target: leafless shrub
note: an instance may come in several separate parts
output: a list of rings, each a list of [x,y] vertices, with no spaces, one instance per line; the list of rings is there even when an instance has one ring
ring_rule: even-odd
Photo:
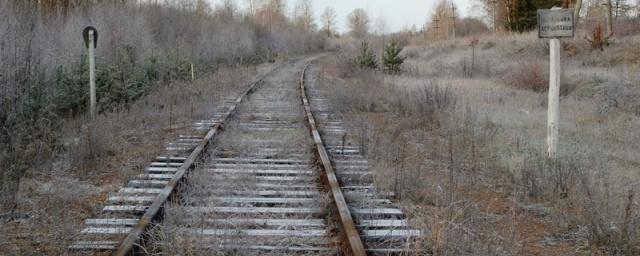
[[[377,85],[371,90],[383,91],[374,103],[384,106],[383,111],[346,113],[346,119],[358,119],[356,126],[370,126],[368,158],[376,163],[375,170],[381,177],[376,180],[377,187],[392,192],[411,210],[414,221],[429,231],[424,238],[442,254],[475,254],[528,255],[543,250],[550,254],[611,255],[638,255],[638,206],[636,166],[627,164],[637,157],[631,147],[637,136],[627,133],[636,122],[638,95],[632,85],[639,79],[629,68],[637,66],[637,36],[616,36],[604,51],[591,51],[583,39],[566,40],[562,47],[568,56],[562,60],[572,64],[567,66],[561,93],[568,96],[563,104],[568,118],[563,125],[565,145],[562,156],[556,161],[549,161],[544,148],[544,121],[546,106],[544,92],[547,87],[547,60],[535,57],[548,53],[548,47],[532,33],[523,35],[481,36],[478,52],[479,68],[492,67],[486,71],[476,69],[479,79],[471,80],[459,72],[471,49],[455,50],[436,44],[413,48],[408,61],[412,77],[388,79],[415,82],[410,86],[397,86],[417,94],[415,80],[437,79],[456,81],[451,87],[463,97],[458,100],[455,114],[439,115],[439,127],[413,121],[416,116],[402,114],[394,104],[396,95],[411,104],[412,100],[401,92],[389,93]],[[356,74],[332,82],[338,84],[351,84],[352,79],[359,79]],[[471,111],[464,111],[462,99],[469,99]],[[495,85],[484,78],[499,79]],[[484,49],[482,42],[494,42]],[[450,216],[470,216],[458,219]],[[503,84],[519,89],[504,88]]]
[[[392,95],[396,95],[391,103],[401,113],[408,115],[417,115],[422,116],[428,120],[432,120],[437,113],[445,112],[455,107],[456,103],[456,99],[449,86],[442,86],[431,81],[430,84],[423,84],[421,87],[407,90],[401,93],[396,92]]]
[[[477,18],[471,17],[466,17],[456,21],[456,35],[461,37],[485,33],[489,32],[489,28],[487,27],[486,23],[481,20]]]
[[[547,200],[559,198],[567,198],[570,189],[574,187],[578,176],[575,159],[570,158],[566,158],[551,160],[545,155],[532,153],[524,158],[521,173],[522,183],[529,197],[539,199],[546,196]]]
[[[612,255],[634,255],[640,253],[640,209],[634,188],[638,184],[629,184],[629,186],[621,190],[612,188],[610,179],[607,174],[601,171],[593,173],[588,171],[579,177],[578,185],[573,200],[580,208],[581,212],[578,216],[578,223],[587,227],[588,231],[587,236],[582,238],[589,240],[589,247],[596,252]]]
[[[540,203],[548,205],[561,204],[569,204],[563,210],[564,220],[586,230],[583,234],[579,232],[578,238],[587,242],[583,250],[610,255],[633,255],[639,252],[640,209],[636,196],[635,184],[630,184],[622,189],[612,187],[612,179],[606,170],[601,169],[602,165],[587,157],[577,154],[573,154],[561,157],[555,160],[550,160],[544,155],[531,154],[524,157],[521,171],[517,175],[521,180],[516,180],[514,186],[522,188],[526,198],[519,198],[527,205]],[[549,208],[540,211],[549,216],[554,210]],[[525,207],[528,211],[533,211],[533,207]]]
[[[330,96],[336,105],[335,110],[342,112],[358,111],[373,112],[382,112],[391,110],[406,116],[419,116],[426,122],[434,120],[434,116],[439,113],[443,113],[450,109],[455,108],[456,103],[456,99],[449,87],[440,85],[433,81],[424,84],[416,88],[406,88],[402,85],[396,84],[383,83],[383,75],[365,71],[358,71],[353,79],[351,84],[342,86],[336,86],[332,89],[342,91],[342,93],[335,93]]]
[[[519,60],[516,65],[513,65],[512,67],[504,77],[505,83],[514,87],[539,92],[543,92],[547,90],[548,86],[548,72],[546,62],[538,58],[526,58],[528,59]]]
[[[614,24],[613,25],[614,33],[615,35],[620,37],[629,36],[640,34],[640,17],[635,17],[637,18],[633,18],[616,20]]]

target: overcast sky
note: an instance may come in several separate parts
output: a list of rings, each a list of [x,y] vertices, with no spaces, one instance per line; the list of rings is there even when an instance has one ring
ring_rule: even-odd
[[[372,29],[374,29],[373,25],[379,17],[384,17],[386,21],[389,32],[399,31],[405,28],[409,28],[415,24],[418,29],[426,22],[427,18],[431,16],[437,0],[312,0],[315,13],[316,13],[316,23],[319,23],[319,18],[325,7],[330,6],[336,10],[337,14],[337,25],[341,33],[346,31],[346,17],[354,8],[364,8],[369,14],[372,21]],[[471,9],[476,0],[452,0],[458,6],[458,13],[462,16],[478,16],[477,11]],[[298,0],[287,0],[289,12]],[[246,0],[236,0],[240,7],[244,8]],[[221,2],[221,0],[209,0],[213,2]]]

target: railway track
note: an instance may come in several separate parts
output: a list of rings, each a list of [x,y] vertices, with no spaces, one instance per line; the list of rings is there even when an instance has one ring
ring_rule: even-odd
[[[328,92],[316,84],[317,69],[303,74],[304,87],[310,99],[311,111],[316,118],[320,133],[337,177],[340,181],[340,188],[343,192],[347,204],[368,254],[373,255],[416,255],[427,254],[420,243],[421,231],[413,228],[408,218],[400,207],[392,201],[394,194],[377,191],[374,183],[375,175],[368,160],[365,156],[366,150],[366,144],[349,130],[341,116],[332,110],[327,96]]]
[[[366,164],[355,146],[343,146],[339,155],[331,131],[336,130],[326,124],[333,121],[323,117],[316,123],[312,109],[314,100],[306,97],[305,75],[308,65],[305,60],[288,63],[285,67],[275,70],[253,84],[236,99],[225,99],[210,120],[202,120],[194,124],[194,133],[181,136],[167,146],[168,154],[159,157],[149,165],[145,173],[130,181],[127,186],[108,198],[101,218],[87,220],[79,238],[69,249],[86,253],[100,251],[120,256],[132,253],[149,254],[162,251],[167,254],[302,255],[335,255],[398,254],[410,252],[407,246],[419,232],[409,228],[402,212],[387,199],[376,197],[372,184],[352,183],[348,172],[359,173],[361,182],[370,182],[363,174]],[[353,170],[344,170],[344,164],[358,166]],[[328,139],[325,143],[320,132],[324,129]],[[328,114],[316,111],[321,117]]]

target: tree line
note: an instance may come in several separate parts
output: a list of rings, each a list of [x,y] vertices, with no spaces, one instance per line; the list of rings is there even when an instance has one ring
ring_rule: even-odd
[[[241,10],[233,0],[220,1],[214,7],[206,0],[180,0],[136,1],[114,0],[37,0],[31,1],[13,0],[0,2],[0,120],[0,211],[14,208],[14,196],[21,178],[30,170],[64,152],[65,146],[61,140],[60,128],[68,118],[80,118],[84,116],[88,99],[88,72],[86,51],[80,34],[87,25],[95,26],[99,32],[96,81],[99,113],[126,110],[132,103],[158,86],[170,85],[175,81],[191,79],[190,67],[194,65],[196,74],[213,72],[223,66],[247,65],[267,61],[277,56],[297,54],[316,51],[325,47],[325,33],[319,33],[312,15],[311,1],[300,0],[290,16],[283,0],[251,1],[250,10]]]

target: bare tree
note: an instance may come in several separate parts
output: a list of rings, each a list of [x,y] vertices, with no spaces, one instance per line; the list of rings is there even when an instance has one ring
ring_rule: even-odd
[[[458,15],[456,13],[455,9],[455,5],[449,0],[440,0],[437,5],[434,12],[431,25],[428,29],[435,38],[442,39],[447,39],[452,36],[453,36],[452,32],[454,31],[455,19]]]
[[[214,16],[225,21],[229,21],[234,19],[237,13],[237,7],[234,1],[232,0],[224,0],[222,4],[222,5],[216,7],[216,9],[214,13]]]
[[[269,0],[258,7],[256,15],[259,24],[261,24],[269,28],[272,32],[273,28],[286,23],[287,19],[285,15],[285,11],[286,7],[284,0]]]
[[[303,28],[307,32],[313,31],[315,26],[314,22],[313,11],[313,6],[311,0],[298,0],[294,9],[294,14],[293,16],[295,24]]]
[[[375,23],[375,33],[381,36],[382,43],[381,44],[381,59],[384,59],[385,51],[384,49],[385,47],[386,42],[387,24],[385,17],[381,15],[376,18]]]
[[[580,11],[582,7],[582,0],[576,0],[575,4],[574,5],[574,20],[575,24],[577,24],[579,20],[580,16]]]
[[[258,8],[261,6],[264,1],[262,0],[246,0],[247,4],[247,15],[252,18],[256,16]]]
[[[615,19],[629,17],[633,8],[632,4],[627,0],[615,0],[613,8],[614,10],[614,17]]]
[[[509,14],[514,10],[515,6],[515,0],[478,0],[480,5],[481,5],[485,15],[485,20],[489,24],[491,24],[494,32],[500,29],[500,28],[504,28],[507,24],[511,22],[511,17]],[[583,0],[576,0],[581,1]]]
[[[368,34],[370,21],[369,17],[366,11],[361,8],[357,8],[348,15],[347,20],[351,35],[356,38],[362,39]]]
[[[334,9],[330,7],[326,7],[321,17],[321,20],[323,24],[323,30],[327,32],[327,36],[332,36],[334,32],[333,31],[335,24],[336,17],[336,13]]]

